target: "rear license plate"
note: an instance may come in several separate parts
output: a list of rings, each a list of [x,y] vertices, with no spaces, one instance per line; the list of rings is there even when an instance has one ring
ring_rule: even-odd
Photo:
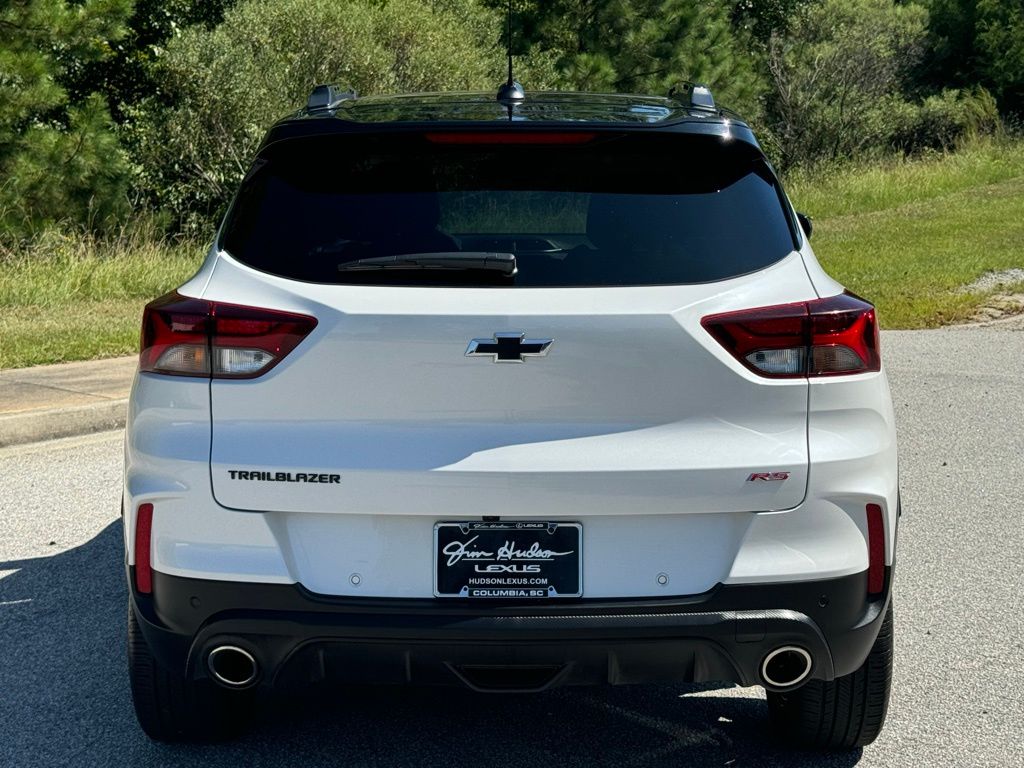
[[[491,598],[495,599],[577,597],[582,595],[581,525],[577,523],[511,522],[445,522],[434,524],[435,597]]]

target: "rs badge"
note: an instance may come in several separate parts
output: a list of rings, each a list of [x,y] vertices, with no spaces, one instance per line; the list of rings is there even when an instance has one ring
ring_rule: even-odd
[[[788,479],[791,474],[787,471],[781,471],[777,472],[762,472],[750,474],[747,479],[748,482],[763,481],[783,481]]]

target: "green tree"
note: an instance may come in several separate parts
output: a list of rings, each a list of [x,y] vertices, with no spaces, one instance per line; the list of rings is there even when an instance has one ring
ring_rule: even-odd
[[[978,0],[976,25],[977,35],[977,48],[983,83],[992,89],[1007,110],[1021,113],[1024,109],[1024,4],[1019,0],[1015,2],[1004,2],[1000,0]]]
[[[582,90],[663,93],[684,80],[709,84],[722,102],[751,116],[756,113],[762,82],[757,73],[757,59],[749,53],[748,39],[731,24],[731,4],[716,0],[516,0],[513,13],[514,49],[537,50],[554,54],[563,87]],[[506,7],[500,0],[487,0],[496,10]]]
[[[141,185],[152,191],[155,206],[176,212],[181,227],[205,227],[222,212],[250,163],[256,147],[271,123],[302,106],[315,84],[337,82],[357,90],[361,95],[439,90],[494,89],[504,76],[504,53],[495,46],[502,18],[471,3],[449,0],[249,0],[229,9],[217,27],[193,26],[171,40],[160,62],[159,86],[164,96],[150,98],[129,112],[129,137],[142,171]],[[543,67],[534,67],[539,82],[544,85]]]
[[[132,11],[126,22],[123,36],[111,45],[110,55],[97,59],[70,61],[59,78],[73,100],[94,92],[104,94],[114,119],[119,122],[123,121],[125,108],[151,96],[158,87],[154,74],[155,66],[163,52],[167,41],[178,35],[188,26],[199,24],[212,29],[223,19],[224,10],[236,0],[134,0]]]
[[[0,10],[0,235],[6,238],[26,237],[48,222],[60,220],[98,227],[122,211],[125,203],[126,166],[102,98],[85,92],[73,99],[59,81],[65,72],[81,63],[109,57],[114,42],[122,36],[131,0],[86,0],[73,4],[58,0],[23,0],[4,3]]]
[[[937,87],[970,87],[981,85],[994,93],[1005,111],[1024,113],[1024,3],[999,0],[926,0],[930,15],[929,52],[921,75],[924,80]]]
[[[734,24],[743,29],[749,30],[760,44],[767,43],[773,34],[784,34],[788,31],[790,22],[799,6],[814,0],[734,0],[732,15]]]
[[[770,42],[768,64],[775,92],[768,103],[768,120],[783,165],[839,160],[885,144],[908,118],[904,93],[913,70],[922,55],[927,29],[927,10],[914,3],[898,4],[891,0],[824,0],[803,6],[793,18],[788,36],[774,35]]]
[[[929,35],[927,55],[922,63],[921,80],[936,87],[963,86],[980,82],[977,67],[977,54],[975,49],[977,0],[923,0],[929,14]]]

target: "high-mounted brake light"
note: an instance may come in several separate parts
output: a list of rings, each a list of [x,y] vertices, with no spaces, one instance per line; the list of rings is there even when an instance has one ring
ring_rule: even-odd
[[[138,592],[148,594],[152,592],[152,582],[151,551],[153,504],[145,503],[138,506],[136,517],[134,542],[135,546],[135,581]]]
[[[479,131],[463,131],[461,132],[432,132],[424,134],[428,141],[437,144],[473,144],[477,145],[522,144],[570,145],[590,142],[596,135],[592,132],[571,131],[551,132],[521,131],[511,132]]]
[[[143,319],[139,370],[153,373],[210,378],[253,378],[269,371],[300,343],[317,325],[316,319],[307,315],[200,300],[170,293],[150,303],[145,309]]]
[[[879,371],[881,366],[878,329],[874,307],[869,303],[851,294],[845,293],[823,299],[712,315],[702,318],[702,325],[745,366],[759,375],[772,378],[820,377]]]

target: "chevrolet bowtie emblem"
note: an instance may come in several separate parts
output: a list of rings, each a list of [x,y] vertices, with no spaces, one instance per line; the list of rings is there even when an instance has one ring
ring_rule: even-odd
[[[539,357],[546,356],[554,339],[527,339],[523,333],[495,333],[492,339],[480,338],[471,340],[465,354],[467,356],[491,356],[495,363],[522,363],[525,357]]]

